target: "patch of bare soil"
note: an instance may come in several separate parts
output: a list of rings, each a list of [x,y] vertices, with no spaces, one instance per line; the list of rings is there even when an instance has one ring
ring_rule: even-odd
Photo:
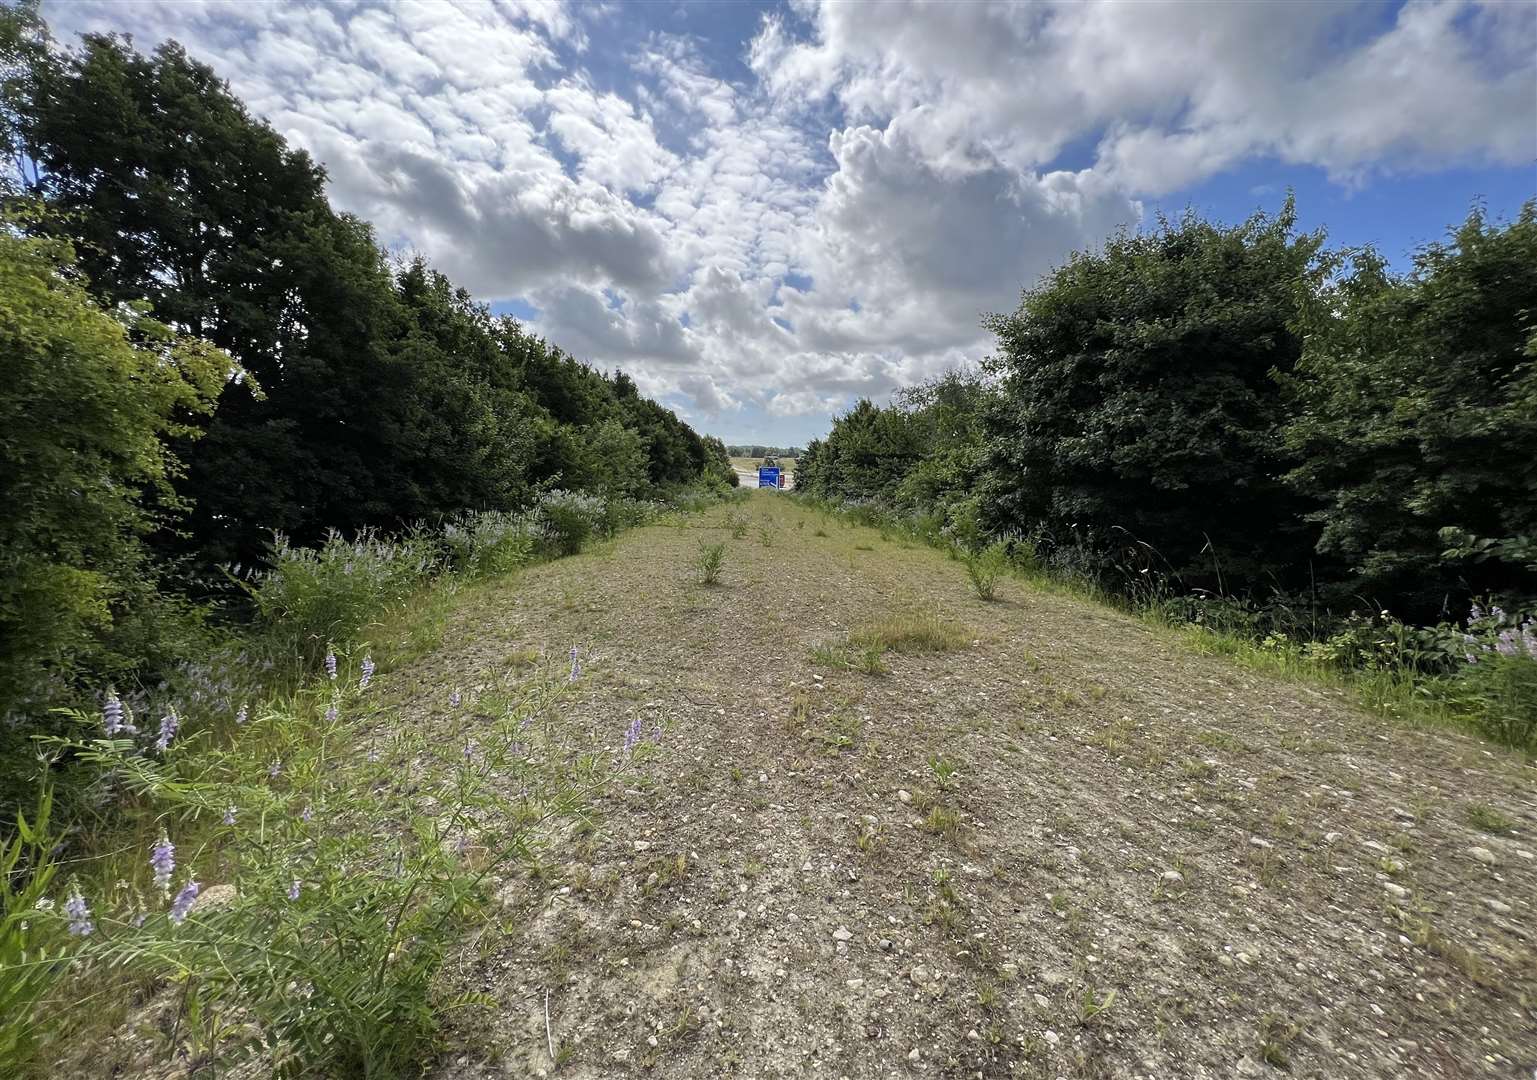
[[[436,1076],[955,1077],[1531,1077],[1537,1065],[1536,772],[1520,758],[1459,735],[1386,727],[1328,688],[1276,681],[1190,649],[1136,621],[1066,596],[1005,582],[995,604],[975,600],[958,563],[833,522],[766,492],[734,511],[748,520],[736,539],[722,508],[478,590],[455,610],[442,651],[391,679],[430,691],[496,678],[534,650],[555,657],[577,644],[585,667],[560,720],[573,739],[618,745],[636,716],[653,747],[597,804],[598,830],[545,850],[546,871],[507,884],[500,909],[453,970],[456,988],[487,994],[494,1008],[460,1012]],[[934,616],[962,632],[959,649],[883,655],[886,675],[812,664],[811,648],[888,617]],[[697,586],[689,569],[701,538],[729,545],[721,586]]]

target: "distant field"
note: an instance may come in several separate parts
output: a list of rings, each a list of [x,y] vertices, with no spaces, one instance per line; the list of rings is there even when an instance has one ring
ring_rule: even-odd
[[[745,470],[756,470],[762,463],[762,458],[738,457],[732,457],[730,461],[734,468]],[[780,468],[786,471],[794,472],[796,464],[796,458],[778,458],[777,460]]]

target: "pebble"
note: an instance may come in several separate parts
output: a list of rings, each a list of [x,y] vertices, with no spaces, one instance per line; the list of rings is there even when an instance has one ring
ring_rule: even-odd
[[[1492,866],[1497,864],[1497,859],[1493,852],[1486,848],[1482,847],[1473,847],[1468,850],[1467,854],[1475,860],[1483,864]]]
[[[1386,855],[1390,853],[1389,849],[1384,845],[1376,841],[1369,840],[1363,842],[1363,847],[1378,854]]]
[[[1170,870],[1164,872],[1161,876],[1164,881],[1173,884],[1178,884],[1183,882],[1183,876],[1179,871]]]
[[[1323,840],[1327,843],[1332,844],[1338,841],[1342,836],[1341,832],[1332,831],[1324,834]]]
[[[1484,903],[1490,910],[1498,914],[1505,915],[1511,914],[1513,910],[1511,906],[1499,900],[1492,898],[1485,898]]]
[[[1390,895],[1400,900],[1407,899],[1410,895],[1410,890],[1395,883],[1389,882],[1384,885],[1385,891]]]
[[[887,938],[882,938],[879,942],[879,946],[882,951],[890,951],[893,947],[893,943],[891,939]]]
[[[1043,1037],[1046,1042],[1053,1047],[1057,1045],[1060,1040],[1060,1036],[1055,1032],[1048,1029],[1043,1033]]]
[[[851,932],[844,926],[840,926],[836,930],[832,932],[832,936],[836,941],[846,942],[851,940],[853,936]]]
[[[1049,1009],[1050,1005],[1050,1000],[1040,993],[1035,993],[1032,998],[1038,1006],[1043,1009]]]
[[[914,966],[909,973],[910,980],[916,985],[921,986],[928,982],[929,975],[926,969],[920,966]]]
[[[1259,837],[1255,836],[1250,838],[1250,844],[1255,847],[1264,849],[1268,849],[1273,847],[1272,843]]]
[[[905,789],[899,789],[896,794],[899,801],[904,804],[908,804],[912,802],[913,795]]]
[[[921,1059],[921,1053],[919,1048],[915,1047],[908,1053],[908,1061],[916,1064]]]

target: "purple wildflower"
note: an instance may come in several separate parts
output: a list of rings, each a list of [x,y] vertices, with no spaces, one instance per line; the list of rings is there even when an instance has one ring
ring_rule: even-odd
[[[576,682],[581,675],[582,671],[577,647],[573,645],[570,650],[571,670],[570,668],[569,682]]]
[[[95,929],[87,903],[81,893],[76,883],[64,906],[64,912],[70,919],[68,931],[71,935],[84,937],[90,935]]]
[[[269,778],[275,779],[282,773],[282,763],[280,758],[275,758],[270,764],[268,768]]]
[[[236,822],[236,809],[233,805],[229,805],[225,810],[222,821],[225,826],[233,826]]]
[[[307,823],[313,819],[313,811],[311,806],[307,804],[303,809],[299,815],[301,820]]]
[[[1470,608],[1469,618],[1470,622],[1474,622],[1481,621],[1484,617],[1484,612],[1478,603],[1474,602]]]
[[[459,708],[462,702],[461,694],[456,690],[450,694],[449,701],[450,707],[455,709]]]
[[[290,901],[296,901],[299,899],[301,890],[301,880],[297,878],[293,878],[289,887],[287,895]]]
[[[624,740],[624,749],[626,753],[632,753],[640,742],[641,736],[641,719],[637,715],[626,729]]]
[[[326,671],[328,678],[334,681],[337,677],[337,659],[334,651],[328,649],[324,662]]]
[[[243,703],[240,707],[235,716],[234,721],[237,726],[242,726],[249,720],[249,710],[248,705]]]
[[[1495,647],[1496,651],[1503,655],[1514,657],[1520,652],[1515,631],[1511,629],[1505,629],[1500,632]]]
[[[106,736],[111,737],[117,735],[124,727],[124,708],[122,703],[115,693],[110,693],[103,707],[103,719]]]
[[[163,890],[168,888],[175,864],[174,854],[175,848],[163,830],[160,837],[152,849],[150,864],[154,872],[155,885]]]
[[[361,676],[359,684],[359,690],[367,690],[369,686],[375,670],[375,665],[370,656],[365,656],[361,665]]]
[[[154,745],[157,750],[164,752],[175,737],[179,728],[179,719],[173,707],[160,721],[158,737]]]
[[[337,720],[339,713],[338,707],[334,703],[327,708],[325,715],[325,719],[328,724],[334,724]]]
[[[169,913],[169,918],[172,923],[179,926],[184,922],[190,909],[200,890],[199,882],[189,880],[177,894],[172,903]]]
[[[473,739],[467,739],[463,753],[466,762],[473,762],[475,757],[476,745]]]

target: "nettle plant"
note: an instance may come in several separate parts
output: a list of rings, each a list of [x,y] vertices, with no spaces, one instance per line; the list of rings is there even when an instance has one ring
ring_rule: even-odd
[[[57,901],[37,908],[37,933],[75,942],[66,977],[88,980],[103,966],[168,978],[177,986],[177,1029],[198,1061],[227,1062],[256,1057],[284,1075],[404,1076],[428,1051],[442,1011],[482,1003],[476,995],[447,996],[434,988],[445,957],[502,877],[530,858],[555,818],[582,818],[590,797],[646,749],[638,731],[627,731],[615,753],[575,753],[553,740],[548,724],[552,705],[580,675],[579,664],[484,694],[472,705],[453,691],[443,726],[412,725],[385,735],[369,731],[365,694],[375,670],[369,657],[344,681],[334,654],[327,652],[324,681],[279,705],[243,710],[231,744],[217,749],[183,737],[174,709],[149,724],[111,695],[100,718],[71,714],[84,736],[47,740],[48,749],[95,765],[103,786],[157,808],[159,829],[134,877],[97,896],[73,878]]]

